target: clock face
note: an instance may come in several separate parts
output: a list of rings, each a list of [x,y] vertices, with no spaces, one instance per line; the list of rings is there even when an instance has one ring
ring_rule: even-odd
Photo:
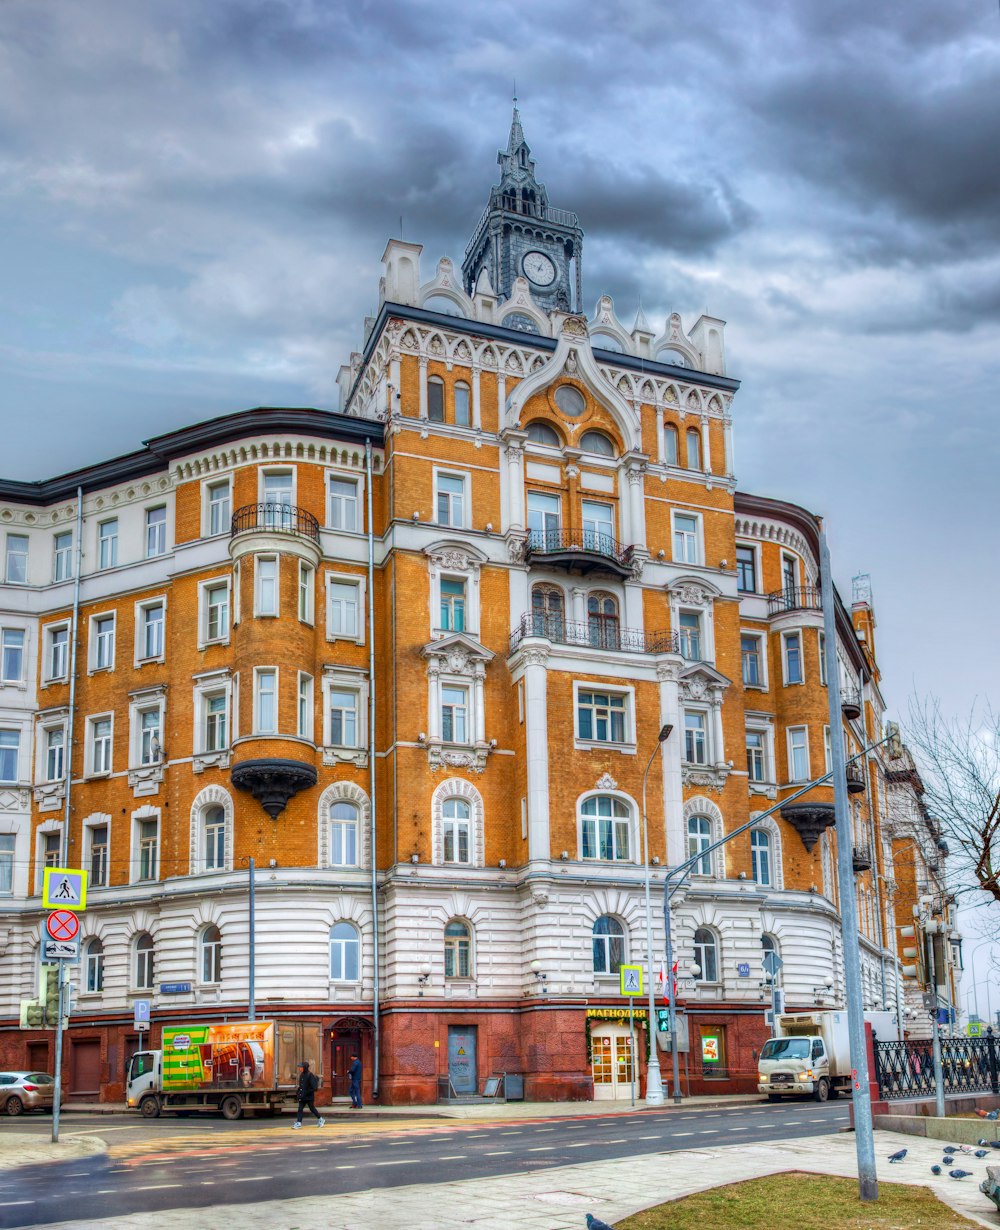
[[[548,256],[539,251],[530,251],[523,257],[522,268],[525,275],[531,282],[539,286],[548,286],[555,280],[556,272],[555,266]]]

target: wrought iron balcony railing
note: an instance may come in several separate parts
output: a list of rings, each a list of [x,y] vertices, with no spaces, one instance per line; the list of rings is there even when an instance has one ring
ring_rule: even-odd
[[[509,652],[513,654],[526,637],[538,637],[554,643],[609,650],[615,652],[658,654],[679,652],[678,635],[669,631],[647,631],[623,628],[606,618],[585,622],[568,621],[554,615],[538,613],[523,616],[517,629],[511,634]]]
[[[769,617],[786,611],[805,610],[814,610],[818,611],[822,609],[821,592],[817,586],[789,586],[777,591],[772,592],[767,595]]]
[[[850,720],[855,720],[861,716],[861,703],[859,694],[856,690],[846,689],[841,691],[841,707],[844,717]]]
[[[525,542],[526,557],[564,555],[570,553],[590,554],[604,557],[624,569],[630,568],[632,549],[608,534],[593,530],[560,528],[549,530],[528,530]]]
[[[313,514],[302,508],[277,502],[262,502],[238,508],[233,515],[231,523],[231,537],[248,532],[275,532],[292,534],[310,538],[319,543],[320,533],[319,522]]]
[[[865,774],[863,769],[856,764],[848,764],[845,771],[847,788],[849,794],[861,794],[865,792]]]

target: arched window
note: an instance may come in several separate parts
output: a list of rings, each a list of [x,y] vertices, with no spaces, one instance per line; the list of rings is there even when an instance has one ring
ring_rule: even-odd
[[[593,967],[595,973],[606,974],[617,974],[625,958],[625,932],[621,923],[615,918],[609,915],[601,915],[594,923],[592,933]]]
[[[664,460],[667,465],[678,465],[678,430],[673,424],[665,424],[664,429]]]
[[[471,394],[469,385],[463,382],[457,382],[454,387],[454,421],[456,425],[468,426],[470,422],[470,409],[471,403],[470,398]]]
[[[752,878],[761,886],[771,886],[773,882],[772,855],[770,835],[766,831],[756,829],[751,831]]]
[[[219,928],[214,925],[209,925],[203,930],[200,940],[200,966],[201,982],[209,984],[221,983],[222,936]]]
[[[439,376],[429,376],[427,383],[427,406],[429,421],[444,422],[444,382]]]
[[[718,983],[718,942],[714,933],[707,928],[700,928],[695,931],[694,944],[694,961],[699,970],[696,974],[692,969],[692,975],[697,982]]]
[[[610,334],[604,333],[591,333],[591,343],[593,348],[599,348],[608,351],[619,353],[623,353],[623,347],[621,343],[617,338]]]
[[[587,601],[588,621],[588,636],[590,644],[595,647],[616,649],[619,644],[619,620],[617,599],[609,593],[599,591],[590,594]]]
[[[359,866],[359,815],[358,808],[352,802],[338,801],[330,806],[330,866],[353,867]]]
[[[446,978],[471,978],[471,930],[467,923],[457,920],[452,920],[445,926],[444,937],[444,962]]]
[[[213,805],[205,809],[203,817],[203,864],[206,871],[224,870],[226,866],[226,856],[225,847],[226,825],[225,811],[222,806]]]
[[[688,819],[688,857],[693,858],[700,855],[699,861],[692,868],[692,873],[707,876],[712,874],[711,855],[704,853],[712,843],[712,828],[710,819],[703,816],[693,816]]]
[[[582,819],[582,858],[615,861],[630,861],[630,838],[631,814],[627,805],[621,800],[612,796],[596,795],[586,799],[581,807]]]
[[[527,425],[526,434],[528,440],[535,443],[552,447],[560,447],[562,442],[558,433],[547,423],[541,420],[534,420]]]
[[[471,825],[471,807],[465,799],[452,797],[445,800],[442,807],[443,862],[466,864],[470,863]]]
[[[356,928],[350,923],[341,921],[332,926],[330,932],[330,979],[334,981],[357,982],[360,978],[360,940]]]
[[[564,596],[562,590],[556,586],[547,584],[533,586],[531,596],[532,626],[533,634],[557,641],[563,641],[564,625]]]
[[[685,367],[689,366],[687,359],[682,353],[673,348],[665,347],[659,350],[655,356],[657,361],[666,364],[670,364],[679,367]]]
[[[616,457],[616,450],[613,442],[605,433],[595,430],[587,430],[581,436],[579,447],[584,451],[608,457]]]
[[[154,985],[154,947],[153,938],[145,932],[139,935],[135,944],[135,988],[140,989],[152,989]]]
[[[701,449],[701,432],[695,428],[689,428],[686,433],[687,459],[687,469],[702,470]]]
[[[97,993],[103,991],[104,971],[104,949],[101,940],[96,937],[87,942],[85,949],[85,967],[86,991]]]

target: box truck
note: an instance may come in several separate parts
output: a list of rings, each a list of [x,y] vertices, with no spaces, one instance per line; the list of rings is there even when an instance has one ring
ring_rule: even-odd
[[[852,1074],[847,1011],[841,1010],[781,1014],[776,1020],[774,1036],[763,1045],[758,1062],[758,1091],[767,1095],[770,1101],[777,1101],[784,1097],[811,1097],[821,1103],[841,1092],[850,1093]],[[864,1014],[882,1040],[890,1040],[898,1036],[894,1015],[887,1012],[870,1012]]]
[[[322,1080],[322,1031],[319,1023],[270,1019],[250,1021],[204,1022],[163,1028],[161,1049],[140,1051],[130,1057],[126,1090],[127,1107],[151,1118],[165,1113],[218,1111],[229,1120],[240,1119],[246,1110],[276,1114],[285,1100],[294,1094],[298,1080],[298,1065],[304,1058]]]

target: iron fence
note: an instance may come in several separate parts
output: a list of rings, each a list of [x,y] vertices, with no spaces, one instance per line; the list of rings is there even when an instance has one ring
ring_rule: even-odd
[[[815,586],[808,585],[804,586],[787,586],[780,590],[767,594],[768,610],[769,617],[785,611],[802,610],[814,610],[818,611],[822,609],[820,589]]]
[[[519,625],[511,635],[509,652],[513,654],[525,637],[539,637],[556,643],[631,653],[677,653],[679,648],[677,635],[670,631],[648,631],[624,628],[605,617],[585,622],[570,621],[553,614],[536,612],[522,617]]]
[[[880,1043],[876,1038],[874,1045],[876,1075],[881,1097],[887,1100],[928,1097],[934,1095],[933,1051],[930,1039]],[[991,1032],[980,1038],[958,1036],[941,1038],[942,1070],[946,1094],[983,1093],[1000,1093],[998,1078],[998,1049],[996,1037]]]
[[[231,538],[248,531],[266,531],[297,534],[319,541],[320,533],[318,519],[305,509],[273,501],[253,504],[241,507],[233,514],[231,524]]]
[[[571,552],[585,552],[606,557],[625,567],[629,565],[632,554],[631,548],[617,541],[612,535],[596,530],[559,528],[548,530],[529,530],[526,539],[526,552],[528,557]]]

